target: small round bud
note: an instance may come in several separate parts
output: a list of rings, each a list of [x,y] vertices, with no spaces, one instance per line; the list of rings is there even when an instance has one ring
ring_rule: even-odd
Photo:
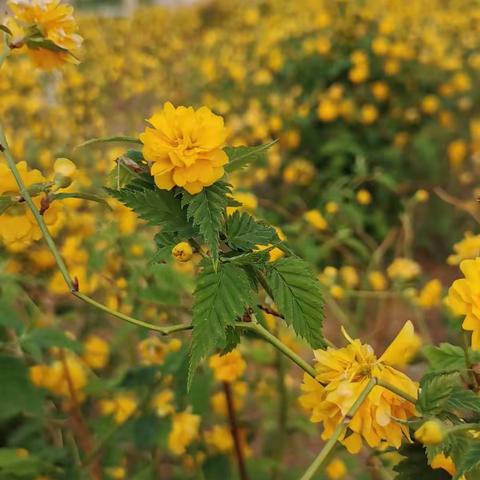
[[[185,262],[189,261],[192,257],[193,253],[192,248],[188,242],[181,242],[179,243],[173,247],[172,251],[172,255],[177,261],[181,262]]]
[[[426,445],[437,445],[443,442],[445,435],[443,425],[440,421],[436,420],[428,420],[418,429],[416,431],[414,435],[416,440]]]
[[[60,188],[65,188],[69,186],[72,182],[76,174],[77,168],[75,164],[70,160],[66,158],[59,158],[55,161],[54,168],[55,175],[54,180],[55,184]]]
[[[426,202],[429,198],[429,192],[423,189],[420,189],[415,192],[415,199],[420,203],[422,203]]]

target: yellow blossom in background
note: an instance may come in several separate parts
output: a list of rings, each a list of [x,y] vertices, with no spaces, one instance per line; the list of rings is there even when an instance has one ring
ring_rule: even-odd
[[[317,377],[314,379],[305,373],[302,389],[303,394],[299,399],[301,406],[311,413],[310,421],[321,422],[324,428],[322,438],[328,439],[364,389],[372,376],[395,386],[412,397],[417,397],[418,386],[404,374],[395,368],[405,355],[411,355],[413,350],[419,348],[418,339],[415,334],[412,323],[408,321],[381,357],[377,359],[371,347],[363,344],[358,340],[353,340],[345,334],[350,344],[342,348],[315,351]],[[397,423],[394,419],[406,420],[415,415],[415,406],[383,387],[375,386],[349,423],[349,433],[345,433],[340,440],[350,453],[359,453],[364,439],[371,448],[387,445],[399,448],[403,438],[409,438],[408,426],[402,423]]]
[[[340,267],[340,276],[342,280],[347,287],[352,289],[358,286],[360,280],[358,274],[357,270],[352,266],[346,266]]]
[[[420,203],[425,203],[429,198],[429,192],[423,189],[420,189],[415,192],[415,199]]]
[[[294,160],[287,165],[283,173],[283,178],[286,183],[294,184],[302,186],[308,185],[313,179],[315,175],[315,168],[312,163],[305,159],[300,158]]]
[[[205,439],[206,443],[216,451],[222,453],[229,453],[233,448],[233,439],[229,428],[224,426],[219,425],[215,425],[213,428],[205,432]]]
[[[173,391],[169,389],[165,389],[155,394],[151,402],[151,405],[156,414],[160,417],[164,417],[171,414],[175,411],[173,403],[174,399],[174,395]]]
[[[95,335],[90,335],[85,341],[83,345],[84,347],[84,352],[82,358],[87,365],[94,369],[101,369],[105,367],[109,361],[110,349],[109,345],[106,341],[99,337]]]
[[[448,149],[448,157],[450,164],[452,168],[457,169],[461,167],[467,155],[467,146],[464,140],[455,140],[449,144]]]
[[[82,39],[77,33],[78,27],[73,15],[73,7],[58,0],[10,0],[8,4],[14,16],[15,21],[23,27],[29,54],[36,66],[43,69],[48,70],[55,68],[65,63],[79,63],[75,56],[82,43]],[[39,40],[38,45],[34,45],[37,39],[31,37],[32,30],[39,31],[37,35]],[[22,38],[18,38],[13,41],[22,41]],[[51,47],[44,43],[51,42]]]
[[[232,196],[234,200],[242,204],[241,206],[231,207],[227,207],[227,214],[230,215],[236,211],[244,211],[253,212],[257,209],[258,205],[258,200],[256,196],[252,193],[248,192],[235,192]]]
[[[277,247],[273,247],[269,252],[269,260],[270,262],[274,262],[279,259],[283,257],[285,254],[283,250]],[[279,239],[282,241],[286,241],[286,237],[282,230],[278,227],[275,227],[275,230]],[[260,251],[261,251],[269,248],[273,246],[270,244],[268,245],[258,245],[257,244],[256,249]]]
[[[334,458],[326,467],[326,473],[329,480],[341,480],[345,478],[347,474],[347,467],[342,460],[338,458]]]
[[[224,175],[224,166],[229,160],[223,149],[227,136],[227,131],[222,117],[214,114],[206,107],[195,110],[191,107],[182,106],[175,108],[171,103],[167,102],[161,111],[153,115],[148,121],[154,128],[148,127],[140,136],[143,145],[143,155],[147,161],[152,162],[151,173],[154,177],[156,185],[161,189],[170,190],[175,186],[181,187],[191,194],[199,193],[204,187],[212,185]]]
[[[246,363],[237,349],[235,349],[224,355],[217,354],[210,357],[209,362],[209,367],[213,370],[215,379],[222,382],[233,382],[243,375],[246,368]]]
[[[387,288],[388,284],[387,280],[385,276],[382,272],[378,271],[371,271],[368,275],[368,280],[373,290],[378,291],[383,291]]]
[[[246,396],[248,392],[248,386],[246,382],[236,382],[232,385],[233,401],[236,412],[243,409],[245,402]],[[228,412],[226,400],[224,391],[218,392],[212,395],[211,400],[211,404],[213,409],[215,413],[222,416],[226,416]]]
[[[185,411],[183,412],[174,413],[172,420],[172,428],[168,437],[168,447],[171,453],[175,455],[181,455],[185,453],[187,448],[198,436],[200,421],[200,416]]]
[[[442,286],[441,282],[437,279],[433,279],[426,284],[422,289],[419,294],[418,299],[418,303],[421,307],[426,309],[435,307],[439,306],[441,302],[442,290]]]
[[[127,474],[125,467],[118,466],[116,467],[109,467],[105,469],[105,473],[106,473],[108,477],[117,480],[122,480],[126,478],[126,474]]]
[[[448,303],[455,313],[464,316],[464,320],[462,326],[463,330],[472,331],[472,348],[476,349],[480,349],[480,256],[475,259],[471,259],[463,260],[460,264],[460,268],[465,277],[461,279],[455,280],[449,290],[448,297]]]
[[[466,232],[463,239],[455,244],[454,243],[453,249],[455,253],[448,257],[447,262],[450,265],[458,265],[462,260],[467,259],[473,259],[480,255],[480,235],[474,235],[470,232]]]
[[[99,405],[101,413],[104,415],[112,415],[116,424],[122,424],[132,416],[136,410],[138,405],[138,401],[134,395],[128,392],[129,393],[118,393],[111,399],[107,399],[100,401]]]
[[[362,205],[368,205],[371,203],[372,199],[371,193],[368,190],[364,189],[360,189],[356,194],[356,198],[358,203]]]
[[[150,365],[161,364],[164,360],[167,353],[167,345],[163,342],[157,337],[150,337],[146,339],[141,341],[137,346],[137,352],[141,363],[145,365]]]
[[[326,220],[318,209],[314,209],[308,211],[304,213],[304,217],[307,222],[315,229],[319,231],[323,231],[328,228],[328,224]]]
[[[394,280],[398,280],[407,281],[412,279],[416,277],[421,273],[421,269],[418,263],[408,258],[398,257],[388,266],[387,271],[389,277]]]

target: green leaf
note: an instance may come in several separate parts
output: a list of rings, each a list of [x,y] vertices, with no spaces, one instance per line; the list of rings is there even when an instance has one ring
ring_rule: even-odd
[[[111,210],[111,208],[104,198],[92,193],[58,193],[51,196],[52,200],[60,200],[72,198],[79,199],[83,199],[89,201],[93,201],[101,204],[105,206]]]
[[[263,250],[255,251],[239,254],[236,252],[229,252],[229,255],[222,256],[222,262],[228,263],[232,263],[238,265],[244,266],[251,265],[257,265],[255,266],[264,265],[269,259],[269,254],[270,250],[275,247],[271,247]]]
[[[140,218],[144,220],[150,225],[157,225],[161,226],[163,232],[176,232],[187,237],[191,236],[194,230],[187,220],[186,211],[181,207],[180,200],[175,197],[173,192],[164,190],[143,188],[136,181],[119,190],[104,188],[110,195],[118,200],[135,212]]]
[[[458,411],[472,411],[476,413],[480,413],[480,397],[473,391],[459,387],[454,389],[453,389],[447,401],[447,407],[453,410]]]
[[[202,359],[213,352],[215,348],[225,348],[228,342],[227,335],[227,327],[233,327],[237,319],[243,315],[247,305],[254,303],[253,297],[248,278],[244,270],[237,266],[230,264],[220,264],[216,272],[212,265],[207,265],[200,274],[194,296],[193,314],[192,319],[193,329],[188,380],[188,385],[190,386],[196,369]]]
[[[141,151],[129,150],[122,156],[116,159],[116,165],[109,174],[107,178],[107,186],[118,190],[139,177],[142,167],[146,166],[142,164],[143,158]],[[150,187],[154,185],[153,179],[150,179]]]
[[[457,475],[459,476],[475,469],[480,469],[480,439],[476,439],[471,442],[468,449],[465,453],[463,460],[457,467]],[[478,476],[476,475],[470,478],[478,478]]]
[[[232,474],[231,470],[230,461],[228,457],[224,455],[216,455],[214,456],[208,457],[202,465],[202,469],[204,478],[210,480],[222,480],[232,478]]]
[[[76,146],[74,150],[85,147],[97,144],[106,143],[129,143],[142,144],[142,142],[137,138],[129,136],[106,136],[104,137],[99,137],[90,139]]]
[[[35,389],[29,379],[27,369],[20,359],[10,356],[2,355],[0,358],[0,378],[1,384],[0,407],[0,418],[6,418],[17,414],[21,412],[38,413],[41,408],[41,397],[39,391]]]
[[[394,480],[451,480],[451,477],[448,473],[441,469],[433,469],[428,465],[426,456],[423,447],[417,443],[404,445],[400,448],[399,453],[406,458],[399,462],[393,469],[397,474]]]
[[[324,305],[319,283],[306,262],[296,257],[288,257],[279,260],[270,265],[267,271],[267,282],[271,289],[277,306],[288,324],[292,325],[297,334],[307,340],[313,348],[322,348],[325,344],[322,332],[323,310]]]
[[[229,173],[243,168],[252,162],[259,162],[266,159],[266,151],[278,141],[275,140],[270,143],[253,147],[242,146],[236,147],[226,147],[224,150],[227,154],[229,158],[229,162],[224,167],[226,172]]]
[[[14,479],[22,477],[23,478],[35,478],[41,474],[50,471],[52,471],[53,467],[34,454],[24,455],[19,455],[18,449],[12,448],[0,448],[0,475],[5,476],[4,478]]]
[[[266,224],[257,221],[249,214],[245,212],[240,212],[236,211],[232,215],[228,217],[226,224],[226,232],[227,242],[231,248],[241,250],[251,250],[257,245],[266,245],[279,240],[274,228]]]
[[[424,376],[420,383],[419,397],[417,403],[417,408],[419,412],[425,415],[434,415],[442,412],[445,408],[452,392],[459,384],[459,375],[456,373],[451,373],[441,374],[428,374]]]
[[[38,328],[31,331],[27,334],[21,337],[21,342],[22,347],[28,349],[30,344],[33,344],[41,348],[46,348],[57,347],[66,348],[76,352],[81,352],[82,348],[81,344],[68,336],[60,330],[52,328]]]
[[[423,348],[423,352],[429,363],[431,369],[437,371],[460,370],[466,370],[465,355],[462,348],[448,343],[442,343],[438,346],[427,346]],[[480,352],[473,352],[472,350],[471,354],[473,361],[480,361]]]
[[[193,223],[199,228],[200,232],[209,248],[211,255],[215,262],[218,260],[219,242],[219,234],[222,230],[222,223],[227,203],[227,194],[230,193],[230,186],[225,182],[219,181],[209,187],[205,188],[198,194],[192,195],[187,192],[183,192],[182,203],[182,207],[187,206],[187,216],[189,220],[193,218]]]

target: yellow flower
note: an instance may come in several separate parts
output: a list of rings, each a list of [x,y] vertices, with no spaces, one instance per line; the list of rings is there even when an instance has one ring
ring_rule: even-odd
[[[205,432],[205,440],[207,444],[212,447],[216,451],[222,453],[227,453],[233,450],[233,439],[229,428],[224,426],[216,425],[210,430]]]
[[[186,411],[173,414],[173,420],[172,429],[169,434],[168,439],[168,449],[175,455],[181,455],[185,453],[187,448],[193,440],[194,440],[198,437],[198,433],[200,422],[200,416],[192,414]]]
[[[387,287],[387,280],[382,272],[378,271],[371,271],[368,275],[368,280],[373,290],[378,291],[384,291]]]
[[[447,262],[450,265],[458,265],[462,260],[467,259],[473,259],[480,255],[480,235],[474,235],[470,232],[466,232],[464,237],[465,238],[453,245],[454,254],[448,257]]]
[[[443,453],[439,453],[431,460],[430,466],[434,469],[442,469],[449,473],[452,477],[456,475],[456,468],[451,457],[446,457]]]
[[[277,247],[274,247],[273,249],[269,251],[269,262],[274,262],[283,257],[285,253],[284,252],[284,251]],[[279,239],[283,242],[286,238],[285,234],[283,232],[279,227],[275,227],[275,230]],[[273,245],[270,244],[268,245],[258,245],[257,244],[256,249],[261,251],[269,248]]]
[[[30,57],[38,67],[47,70],[57,67],[65,63],[79,63],[74,55],[82,44],[82,38],[76,33],[78,29],[76,22],[73,16],[73,7],[62,3],[58,0],[10,0],[8,4],[16,20],[24,29],[24,33],[27,37],[26,43]],[[40,37],[40,48],[34,46],[35,38],[28,39],[32,30],[38,30]],[[52,42],[52,48],[42,45],[42,41]]]
[[[191,194],[197,194],[205,187],[211,185],[225,175],[223,166],[228,162],[228,158],[223,149],[227,136],[227,131],[222,117],[214,114],[206,107],[195,110],[191,107],[180,106],[176,108],[168,101],[161,111],[153,115],[148,121],[153,128],[147,127],[144,133],[139,136],[143,144],[143,155],[147,161],[152,162],[151,173],[154,177],[156,185],[161,189],[170,190],[175,186],[181,187]]]
[[[302,389],[304,393],[299,399],[301,406],[311,412],[311,422],[322,422],[324,427],[322,438],[328,439],[364,389],[371,378],[375,377],[395,386],[402,391],[416,398],[418,386],[404,374],[395,368],[405,354],[411,355],[412,349],[418,348],[418,338],[415,334],[412,323],[408,321],[381,357],[377,359],[371,347],[363,344],[358,340],[353,340],[344,332],[350,344],[340,349],[315,350],[317,377],[314,379],[305,373]],[[389,445],[399,449],[403,437],[409,438],[408,426],[402,423],[397,423],[395,419],[405,420],[415,414],[415,406],[383,387],[375,386],[349,423],[349,433],[342,436],[341,441],[350,453],[358,453],[364,439],[370,447],[378,447],[382,445]]]
[[[241,206],[233,207],[227,207],[227,214],[230,215],[236,211],[247,211],[254,212],[258,206],[258,202],[257,197],[253,193],[245,192],[237,192],[232,195],[234,200],[242,204]]]
[[[403,280],[407,281],[412,279],[416,277],[421,273],[421,269],[419,265],[414,261],[408,258],[398,257],[391,263],[387,269],[388,276],[392,279],[397,280]]]
[[[443,426],[441,422],[437,420],[429,420],[425,422],[416,430],[414,435],[416,440],[426,445],[437,445],[443,442],[445,435]]]
[[[475,259],[471,259],[463,260],[460,264],[460,268],[463,273],[465,278],[455,280],[449,290],[448,297],[448,303],[456,314],[465,316],[462,326],[463,330],[472,331],[472,348],[476,349],[480,349],[480,256]]]
[[[236,412],[243,409],[245,403],[245,399],[248,392],[248,385],[244,382],[235,382],[232,387],[233,393],[233,401]],[[226,416],[228,412],[225,395],[224,392],[218,392],[211,396],[211,404],[213,409],[215,413],[222,416]]]
[[[426,284],[421,291],[418,298],[418,302],[420,306],[426,309],[431,308],[438,306],[441,302],[442,286],[441,282],[437,279],[433,279]]]
[[[356,194],[356,198],[358,203],[362,205],[368,205],[371,203],[372,199],[371,195],[369,191],[365,189],[360,189]]]
[[[343,266],[340,270],[340,275],[343,281],[347,287],[351,288],[355,288],[359,283],[359,277],[357,272],[355,268],[351,266]]]
[[[338,212],[339,208],[339,204],[333,201],[329,201],[325,206],[325,210],[327,213],[332,215]]]
[[[137,351],[140,358],[141,363],[145,365],[152,365],[159,364],[163,363],[165,357],[167,353],[167,346],[157,337],[150,337],[146,339],[141,341],[137,346]]]
[[[116,466],[118,467],[109,467],[105,469],[105,471],[108,477],[117,480],[121,480],[125,478],[126,478],[126,473],[127,473],[125,468],[120,466]]]
[[[330,99],[326,98],[321,101],[317,109],[317,115],[320,120],[324,122],[331,122],[337,119],[339,113],[339,109],[336,103]]]
[[[462,165],[467,155],[467,143],[463,140],[456,140],[451,142],[448,146],[448,157],[450,164],[452,168],[457,169]]]
[[[54,164],[54,170],[55,174],[54,181],[56,185],[60,188],[65,188],[69,186],[72,182],[77,172],[77,168],[75,164],[70,160],[66,158],[58,158]]]
[[[101,413],[105,415],[112,415],[116,423],[119,424],[123,423],[133,415],[137,408],[138,402],[134,395],[130,393],[118,393],[111,399],[102,400],[99,404]]]
[[[294,160],[287,165],[283,173],[283,180],[287,183],[299,185],[303,186],[307,185],[312,181],[315,174],[315,168],[312,163],[304,159],[300,158]]]
[[[109,344],[101,338],[95,335],[91,335],[85,340],[84,344],[84,348],[83,359],[87,365],[94,369],[101,369],[105,367],[109,360],[110,350]]]
[[[423,189],[420,189],[415,192],[415,200],[416,198],[417,202],[422,203],[426,202],[429,198],[429,192]]]
[[[345,295],[345,291],[344,288],[339,285],[334,285],[330,287],[330,293],[331,295],[334,299],[339,300],[343,299]]]
[[[217,381],[232,382],[238,379],[244,372],[246,368],[246,363],[237,349],[235,349],[224,355],[219,355],[217,354],[210,357],[209,362],[210,367],[214,372],[214,376]]]
[[[173,391],[169,389],[165,389],[155,395],[152,400],[151,405],[154,410],[159,417],[164,417],[174,412],[174,408],[173,403],[174,396]]]
[[[326,220],[318,209],[314,209],[308,211],[304,213],[304,217],[307,222],[315,229],[319,231],[327,230],[328,224]]]
[[[192,248],[189,243],[184,241],[177,244],[172,248],[172,255],[177,261],[181,262],[185,262],[189,261],[192,257],[193,256],[193,252]]]
[[[345,464],[342,460],[338,458],[334,458],[326,467],[326,473],[329,480],[341,480],[346,477],[347,472],[347,468]]]

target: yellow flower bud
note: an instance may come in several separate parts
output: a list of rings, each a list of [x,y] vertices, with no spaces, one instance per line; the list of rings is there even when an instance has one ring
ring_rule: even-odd
[[[192,257],[193,253],[192,248],[188,242],[181,242],[179,243],[173,247],[172,251],[172,255],[177,261],[181,262],[185,262],[189,261]]]
[[[437,420],[428,420],[416,431],[414,435],[416,440],[424,444],[429,445],[437,445],[443,442],[445,436],[443,426],[441,422]]]
[[[423,189],[420,189],[415,192],[415,200],[416,198],[417,202],[422,203],[426,202],[429,198],[429,192]]]
[[[76,174],[77,168],[75,164],[70,160],[66,158],[59,158],[55,161],[54,168],[55,175],[54,180],[55,184],[59,186],[59,188],[65,188],[69,186],[72,182]]]

